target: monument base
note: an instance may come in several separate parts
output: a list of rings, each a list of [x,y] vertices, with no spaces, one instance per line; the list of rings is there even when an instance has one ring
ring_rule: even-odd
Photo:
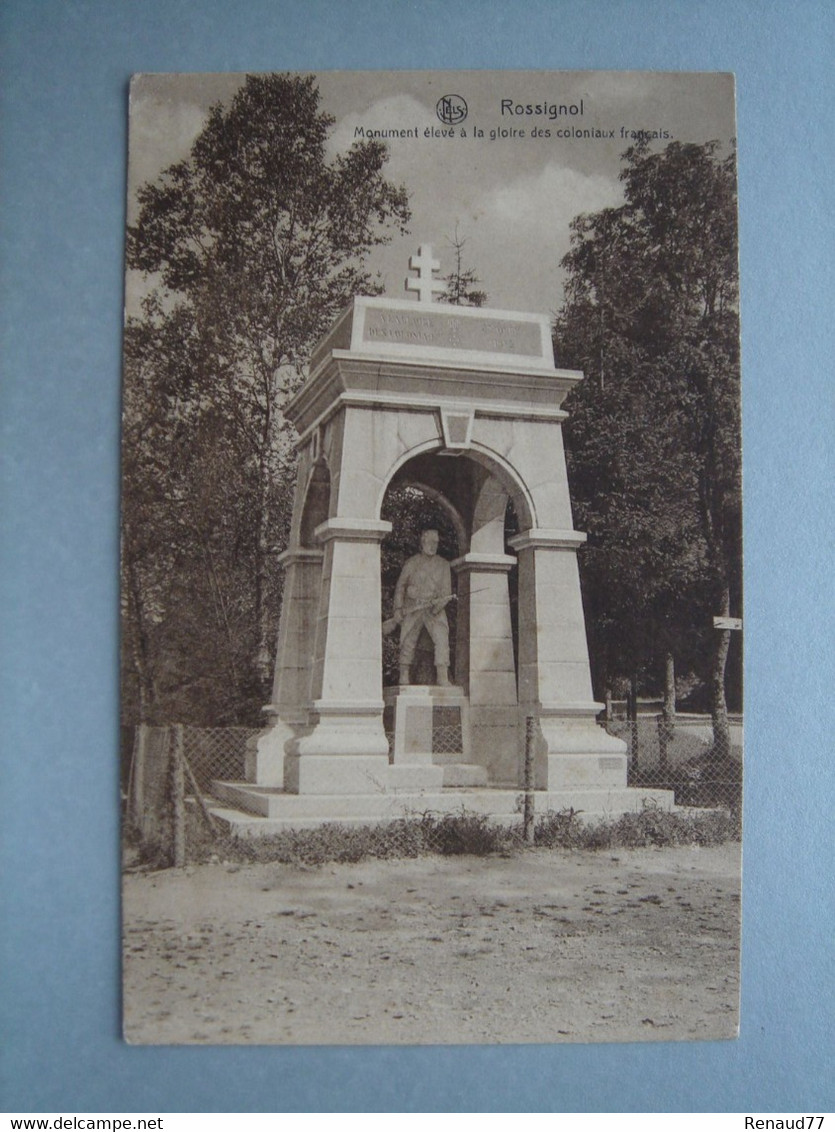
[[[390,780],[399,788],[401,782],[410,782],[423,788],[461,786],[484,787],[489,783],[486,768],[471,761],[471,752],[468,699],[460,685],[399,685],[384,689],[384,727],[389,738],[392,763]]]
[[[448,814],[476,814],[506,825],[521,823],[521,796],[518,790],[471,788],[396,789],[378,793],[338,794],[291,793],[244,783],[215,782],[211,790],[216,802],[211,805],[212,813],[230,833],[244,837],[267,836],[290,829],[314,828],[323,824],[370,825],[388,821],[419,819],[426,814],[438,817]],[[674,794],[671,790],[623,788],[607,790],[577,789],[561,791],[534,791],[534,817],[573,810],[585,822],[617,818],[625,813],[638,812],[648,806],[668,811],[673,809]]]
[[[624,741],[611,735],[596,722],[596,714],[603,708],[601,704],[541,704],[538,713],[540,737],[537,747],[535,765],[535,784],[537,789],[556,791],[576,789],[625,789],[627,781],[627,748]]]
[[[335,794],[376,793],[387,789],[388,747],[381,720],[382,703],[345,703],[329,701],[316,701],[313,705],[308,733],[295,736],[285,744],[284,789],[292,793]]]
[[[299,735],[301,729],[300,725],[295,726],[279,717],[275,708],[268,706],[263,712],[269,717],[266,729],[247,741],[245,755],[244,774],[247,781],[263,786],[276,787],[284,787],[285,745]]]
[[[388,788],[389,761],[385,755],[311,755],[286,755],[284,767],[284,791],[294,794],[331,795],[375,794],[385,792]]]

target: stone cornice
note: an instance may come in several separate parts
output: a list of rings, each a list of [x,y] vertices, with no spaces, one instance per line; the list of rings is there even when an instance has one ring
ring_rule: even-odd
[[[334,349],[311,375],[310,380],[315,380],[328,365],[329,361],[341,363],[340,368],[355,366],[354,372],[374,366],[387,372],[402,371],[405,375],[423,373],[427,369],[440,374],[483,375],[485,384],[492,384],[496,378],[504,375],[565,381],[569,388],[584,378],[582,371],[569,370],[552,366],[528,365],[518,359],[503,359],[492,362],[481,359],[470,361],[463,358],[441,360],[415,356],[382,357],[376,353]]]
[[[375,701],[343,701],[318,699],[311,704],[311,710],[321,717],[334,716],[379,716],[385,706],[383,700]]]
[[[345,517],[327,520],[315,528],[314,536],[318,542],[325,543],[334,539],[349,541],[380,542],[392,531],[392,524],[387,521]]]
[[[310,436],[342,409],[349,407],[371,410],[386,410],[436,413],[445,409],[458,410],[462,408],[461,398],[451,391],[449,396],[437,395],[406,394],[384,391],[350,390],[339,394],[333,402],[301,432],[295,447],[302,448],[308,441]],[[568,418],[569,413],[559,408],[511,401],[482,402],[476,401],[462,404],[474,411],[475,416],[559,424]]]
[[[500,554],[488,554],[472,552],[453,560],[450,564],[455,573],[477,572],[481,573],[494,572],[506,573],[518,563],[515,556]]]
[[[577,531],[540,528],[532,528],[510,539],[509,543],[517,552],[533,548],[575,550],[586,542],[586,533]]]
[[[344,394],[371,399],[372,403],[399,408],[409,407],[409,401],[419,410],[448,401],[476,405],[479,412],[509,416],[545,410],[550,420],[568,392],[583,378],[579,371],[527,367],[514,362],[507,365],[457,362],[444,364],[418,359],[386,359],[370,354],[359,354],[346,350],[333,350],[285,407],[284,413],[302,434],[325,419],[340,406]]]
[[[305,562],[316,563],[321,562],[323,555],[322,549],[300,548],[289,548],[278,556],[276,560],[278,564],[285,568],[290,566],[299,562]]]

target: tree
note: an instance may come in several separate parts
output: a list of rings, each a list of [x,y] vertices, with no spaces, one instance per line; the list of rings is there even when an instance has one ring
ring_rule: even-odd
[[[362,264],[370,250],[405,228],[409,215],[405,190],[385,180],[386,148],[376,140],[364,141],[328,162],[324,146],[334,119],[322,111],[314,77],[249,75],[229,105],[215,105],[187,157],[138,190],[139,217],[128,233],[128,267],[144,273],[154,287],[141,316],[128,325],[126,349],[124,555],[127,603],[125,637],[137,672],[143,643],[151,649],[148,625],[158,625],[155,664],[145,663],[144,698],[160,694],[148,674],[165,672],[170,692],[204,682],[193,703],[217,696],[219,680],[227,693],[208,712],[228,719],[253,714],[269,683],[280,583],[274,552],[285,543],[295,469],[293,436],[280,408],[303,382],[309,351],[354,294],[380,291]],[[148,495],[158,497],[150,513],[144,505]]]
[[[580,522],[591,535],[583,569],[592,616],[594,652],[598,669],[628,674],[668,664],[673,652],[697,665],[706,648],[711,653],[707,674],[717,746],[730,747],[724,682],[729,633],[712,630],[712,614],[726,614],[741,601],[739,393],[735,156],[719,157],[716,142],[699,145],[674,142],[657,154],[643,141],[623,154],[624,205],[574,219],[571,250],[562,262],[567,274],[566,298],[554,328],[558,363],[584,369],[588,379],[566,402],[572,415],[566,429],[570,471]]]
[[[442,301],[454,305],[462,305],[476,307],[482,307],[487,300],[487,293],[475,288],[480,281],[475,274],[474,268],[464,268],[463,255],[463,250],[467,240],[459,237],[457,224],[454,238],[447,237],[447,242],[453,250],[455,257],[455,268],[451,273],[444,277],[444,281],[447,285],[446,291],[441,296]]]

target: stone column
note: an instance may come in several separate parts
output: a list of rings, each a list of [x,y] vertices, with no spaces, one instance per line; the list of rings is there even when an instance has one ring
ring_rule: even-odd
[[[380,543],[392,526],[385,521],[344,518],[328,520],[315,529],[315,538],[325,547],[312,662],[310,720],[313,726],[308,734],[287,742],[284,779],[285,789],[295,793],[340,794],[385,792],[389,762],[387,740],[383,730]]]
[[[459,617],[458,652],[461,678],[469,692],[471,749],[469,758],[487,768],[491,783],[515,783],[518,776],[517,711],[516,677],[507,575],[517,560],[509,555],[470,552],[451,563],[458,576]]]
[[[626,745],[612,737],[596,724],[595,717],[604,707],[593,699],[587,644],[576,553],[586,536],[577,531],[531,529],[510,540],[519,557],[519,698],[521,716],[532,714],[539,719],[541,737],[536,762],[536,788],[551,791],[578,787],[599,788],[626,786]]]
[[[271,703],[264,709],[269,718],[268,727],[247,749],[245,775],[247,780],[265,786],[284,786],[285,744],[309,727],[309,711],[311,700],[312,647],[321,586],[323,550],[298,548],[284,552],[278,559],[285,571],[274,683]]]

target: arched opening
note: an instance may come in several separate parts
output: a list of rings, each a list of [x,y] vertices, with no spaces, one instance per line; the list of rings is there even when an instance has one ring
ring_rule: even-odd
[[[392,532],[382,545],[383,619],[391,616],[395,585],[406,560],[418,551],[421,530],[436,528],[440,536],[438,553],[452,564],[452,587],[457,599],[446,608],[450,628],[451,680],[463,697],[461,711],[468,713],[462,757],[483,767],[492,783],[514,784],[518,779],[518,726],[519,588],[516,555],[508,540],[531,525],[532,507],[526,491],[499,460],[473,451],[453,457],[436,450],[421,452],[397,466],[382,499],[380,517],[392,523]],[[435,684],[434,648],[428,634],[422,635],[410,674],[412,684]],[[383,640],[383,684],[389,689],[404,682],[399,679],[399,643],[397,630]],[[433,728],[443,709],[434,707]]]
[[[393,467],[379,501],[381,518],[385,496],[392,487],[407,484],[420,485],[425,492],[433,491],[447,501],[451,509],[465,520],[468,515],[472,519],[476,501],[485,484],[492,479],[494,488],[504,492],[507,499],[511,500],[518,519],[519,531],[537,526],[534,504],[529,490],[512,466],[497,453],[477,445],[458,455],[452,456],[433,445],[411,455],[407,452]],[[465,544],[461,548],[461,554],[469,551],[469,531],[465,531]]]
[[[329,469],[324,459],[320,458],[314,466],[309,479],[302,514],[300,530],[300,546],[307,549],[314,549],[317,545],[314,538],[315,528],[327,520],[329,516],[331,481]]]
[[[457,600],[448,607],[454,683],[460,690],[467,715],[464,757],[482,766],[492,783],[515,784],[518,779],[518,742],[519,586],[515,551],[508,540],[535,524],[530,493],[501,456],[473,448],[455,457],[434,449],[406,458],[396,467],[381,501],[381,516],[394,526],[382,549],[384,617],[390,616],[391,598],[405,560],[419,550],[420,531],[430,526],[440,532],[439,554],[453,563],[453,585]],[[390,688],[397,679],[398,645],[396,632],[384,642],[384,684]],[[426,635],[421,669],[413,665],[412,682],[433,684],[433,645]]]
[[[514,667],[518,681],[519,659],[519,571],[518,560],[508,573],[508,586],[514,660]],[[504,537],[505,553],[515,556],[515,552],[509,541],[520,532],[520,523],[512,498],[508,497],[505,510],[504,525]]]
[[[383,620],[391,616],[393,593],[404,562],[419,550],[420,531],[429,528],[438,529],[441,538],[438,553],[452,562],[470,553],[517,557],[509,539],[535,524],[531,498],[511,470],[495,454],[475,450],[453,457],[434,449],[407,458],[395,469],[383,495],[379,517],[392,523],[392,532],[382,543]],[[456,600],[448,607],[451,653],[451,670],[456,681],[466,688],[469,678],[469,656],[464,641],[470,634],[467,619],[459,623],[459,608]],[[511,624],[514,679],[518,678],[519,642],[519,572],[516,563],[507,570],[506,581]],[[383,639],[383,684],[388,687],[398,681],[398,644],[396,631]],[[414,682],[433,682],[432,645],[427,634],[421,634],[413,675]],[[479,593],[484,593],[484,581],[475,587]]]

